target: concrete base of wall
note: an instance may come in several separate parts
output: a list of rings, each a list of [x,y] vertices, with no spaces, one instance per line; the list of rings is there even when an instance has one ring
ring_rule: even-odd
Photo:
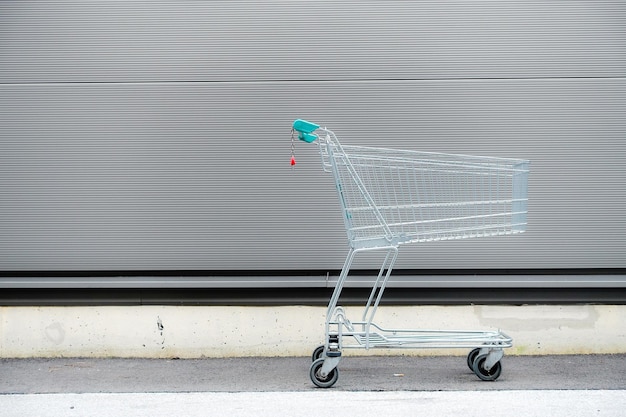
[[[206,357],[279,356],[307,356],[323,341],[325,308],[304,306],[268,307],[109,306],[101,307],[0,307],[0,358],[61,357],[199,358]],[[380,307],[375,322],[386,327],[409,328],[484,330],[501,329],[514,338],[514,347],[507,350],[506,354],[521,355],[554,354],[589,354],[626,353],[626,305],[591,305],[551,306],[428,306]],[[393,354],[416,355],[467,354],[466,350],[352,350],[349,354]],[[347,307],[348,317],[359,319],[362,311],[356,307]]]

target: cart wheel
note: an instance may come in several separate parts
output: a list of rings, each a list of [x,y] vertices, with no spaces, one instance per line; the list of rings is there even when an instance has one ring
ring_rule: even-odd
[[[476,348],[471,351],[470,352],[467,357],[467,364],[470,370],[474,371],[473,365],[475,360],[478,355],[480,351],[480,348]]]
[[[495,381],[500,375],[502,371],[502,367],[500,362],[496,362],[490,370],[485,370],[484,366],[487,356],[488,355],[484,354],[476,357],[473,366],[473,371],[481,380],[486,381]]]
[[[315,349],[312,354],[312,360],[313,362],[317,360],[318,359],[322,358],[322,357],[324,350],[324,345],[321,345],[316,348]]]
[[[317,386],[321,388],[328,388],[334,385],[338,381],[339,372],[337,368],[333,369],[325,378],[320,375],[319,372],[321,369],[324,362],[323,358],[315,360],[311,365],[310,370],[310,377],[313,383]]]

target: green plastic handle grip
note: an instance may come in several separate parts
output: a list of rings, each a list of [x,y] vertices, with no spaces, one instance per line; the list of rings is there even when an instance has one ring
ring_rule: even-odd
[[[298,131],[298,138],[308,143],[310,143],[318,139],[318,136],[312,133],[314,131],[320,127],[319,125],[300,119],[294,121],[292,126],[294,130]]]

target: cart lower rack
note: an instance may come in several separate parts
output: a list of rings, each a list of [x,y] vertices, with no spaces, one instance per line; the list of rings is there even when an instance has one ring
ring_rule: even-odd
[[[324,170],[334,177],[350,246],[348,254],[327,309],[324,344],[313,350],[310,378],[318,387],[330,387],[338,380],[338,367],[343,349],[398,348],[468,348],[467,364],[481,380],[495,380],[501,375],[503,350],[512,346],[512,339],[500,331],[455,331],[411,329],[387,329],[375,324],[373,320],[397,258],[399,244],[517,234],[525,231],[527,222],[527,188],[529,161],[523,160],[421,152],[349,145],[342,145],[333,132],[316,124],[299,119],[293,122],[293,131],[304,142],[318,142]],[[359,321],[350,321],[338,301],[356,253],[374,250],[386,251],[385,258]]]

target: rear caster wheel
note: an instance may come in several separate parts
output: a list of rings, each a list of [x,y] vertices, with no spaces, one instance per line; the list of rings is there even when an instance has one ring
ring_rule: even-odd
[[[326,375],[326,377],[322,377],[320,373],[322,367],[325,359],[321,358],[316,360],[311,364],[310,371],[310,377],[313,383],[317,386],[321,388],[328,388],[334,385],[338,381],[339,372],[337,368],[335,368]]]
[[[473,370],[476,375],[482,380],[487,381],[495,381],[500,375],[502,371],[502,367],[499,361],[495,363],[490,370],[485,369],[484,366],[487,356],[486,354],[476,356],[473,365]]]
[[[480,348],[476,348],[471,351],[470,352],[467,357],[467,364],[470,370],[474,371],[473,366],[474,362],[476,358],[480,352]]]
[[[313,362],[317,360],[318,359],[322,358],[322,357],[324,350],[324,345],[320,345],[322,346],[319,346],[313,351],[312,356],[312,360]]]

